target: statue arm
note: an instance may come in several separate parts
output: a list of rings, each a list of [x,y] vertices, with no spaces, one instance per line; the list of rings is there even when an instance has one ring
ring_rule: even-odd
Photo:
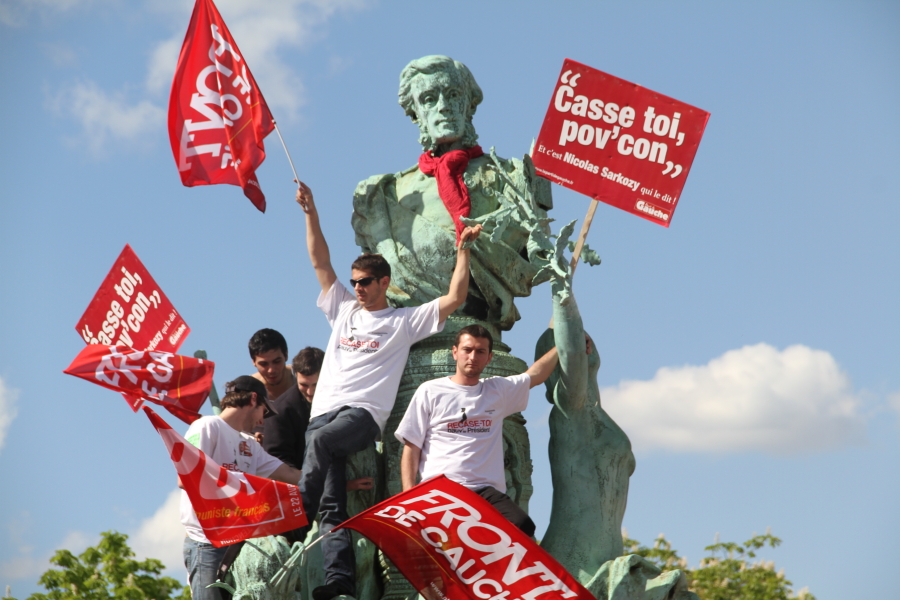
[[[581,316],[574,297],[570,297],[568,303],[562,306],[558,297],[555,293],[553,297],[554,317],[554,339],[559,356],[560,372],[560,379],[555,395],[557,404],[565,413],[570,409],[579,409],[585,406],[589,373],[588,365],[587,344]]]
[[[327,293],[331,288],[337,277],[331,263],[329,249],[320,225],[318,213],[313,200],[313,195],[309,187],[299,181],[296,199],[306,214],[307,246],[313,268],[322,290]]]
[[[416,478],[418,471],[421,453],[421,449],[417,446],[405,440],[405,442],[401,457],[401,478],[402,490],[405,491],[416,485]]]

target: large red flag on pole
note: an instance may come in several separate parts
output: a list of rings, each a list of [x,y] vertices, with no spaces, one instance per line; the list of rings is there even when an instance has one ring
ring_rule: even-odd
[[[501,600],[505,599],[534,600],[595,600],[593,596],[551,556],[523,532],[509,522],[489,503],[473,492],[441,475],[394,496],[346,521],[334,529],[353,528],[374,542],[427,600]]]
[[[260,211],[265,212],[266,202],[254,172],[265,158],[263,139],[274,129],[274,122],[266,103],[235,42],[215,6],[211,0],[197,0],[179,58],[170,97],[168,120],[170,141],[182,182],[186,186],[213,184],[229,184],[241,186],[245,194]]]
[[[146,405],[144,410],[165,444],[205,535],[214,546],[221,547],[251,538],[278,534],[304,526],[308,522],[302,508],[301,496],[297,486],[226,469],[212,461],[201,451],[189,443]]]
[[[160,351],[140,351],[122,346],[89,344],[78,355],[64,372],[110,389],[121,392],[130,400],[143,399],[161,405],[174,415],[187,423],[191,423],[200,417],[198,412],[208,395],[213,382],[214,362]]]

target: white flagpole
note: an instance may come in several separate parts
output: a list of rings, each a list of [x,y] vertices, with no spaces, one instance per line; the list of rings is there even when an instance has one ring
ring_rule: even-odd
[[[277,134],[282,144],[286,154],[294,175],[295,179],[298,183],[298,189],[300,180],[293,163],[289,152],[275,120],[273,118],[273,124]]]

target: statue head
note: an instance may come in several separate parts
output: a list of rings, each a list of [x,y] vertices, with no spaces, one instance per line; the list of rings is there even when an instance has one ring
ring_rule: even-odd
[[[419,140],[425,150],[435,150],[441,145],[456,143],[462,148],[475,146],[478,138],[471,120],[479,103],[483,100],[483,93],[466,66],[445,56],[431,55],[412,61],[403,70],[400,76],[399,101],[405,112],[420,129]]]

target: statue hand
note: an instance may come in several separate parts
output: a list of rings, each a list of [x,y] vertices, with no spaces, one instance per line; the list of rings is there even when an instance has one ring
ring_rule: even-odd
[[[294,181],[298,184],[298,189],[296,193],[296,200],[306,214],[316,214],[316,210],[313,199],[313,195],[311,189],[304,183],[295,179]]]

